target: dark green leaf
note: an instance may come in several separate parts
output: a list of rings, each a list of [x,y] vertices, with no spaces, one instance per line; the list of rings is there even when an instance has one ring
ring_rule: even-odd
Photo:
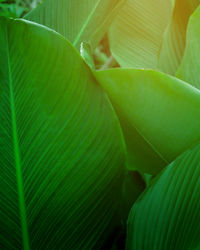
[[[198,244],[200,248],[200,191],[200,144],[193,149],[191,149],[181,155],[171,164],[154,180],[152,184],[137,201],[131,210],[128,221],[127,250],[153,250],[151,249],[160,250],[180,250],[197,250]]]
[[[118,212],[124,168],[124,145],[121,131],[118,120],[107,97],[95,80],[86,64],[70,44],[60,35],[39,25],[20,20],[8,20],[1,17],[0,22],[0,143],[0,164],[1,168],[0,195],[1,208],[0,225],[2,249],[58,249],[99,249],[119,222]]]

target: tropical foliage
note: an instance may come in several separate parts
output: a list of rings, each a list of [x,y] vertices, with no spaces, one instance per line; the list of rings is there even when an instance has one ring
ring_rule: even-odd
[[[200,0],[76,0],[12,1],[0,0],[0,164],[1,168],[0,181],[0,249],[96,249],[159,250],[200,249],[200,90]]]

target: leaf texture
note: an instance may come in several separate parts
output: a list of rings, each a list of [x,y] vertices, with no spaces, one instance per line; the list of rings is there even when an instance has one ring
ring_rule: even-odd
[[[96,82],[89,69],[75,50],[64,38],[55,32],[38,25],[22,20],[9,20],[0,18],[0,25],[0,123],[0,163],[1,169],[0,196],[1,206],[0,229],[1,233],[0,240],[3,249],[99,249],[119,221],[118,212],[124,167],[124,143],[118,120],[107,97]]]
[[[149,250],[153,249],[158,250],[172,250],[176,249],[187,250],[198,249],[198,244],[200,247],[200,212],[200,191],[200,144],[194,148],[189,150],[181,155],[172,163],[155,179],[150,187],[142,194],[133,207],[130,213],[128,223],[127,250],[138,249]]]
[[[185,45],[186,32],[188,21],[190,16],[200,3],[200,0],[176,0],[175,3],[173,12],[171,20],[169,26],[168,26],[163,39],[159,55],[158,64],[158,68],[164,72],[170,74],[174,75],[176,72],[179,66],[184,53]]]
[[[110,69],[112,70],[99,71],[94,73],[98,81],[108,94],[113,105],[119,117],[127,145],[128,153],[129,168],[152,174],[159,172],[162,168],[175,159],[179,154],[187,149],[191,145],[200,141],[200,92],[196,89],[188,84],[176,78],[163,73],[150,70],[128,69]]]
[[[190,18],[187,31],[186,47],[184,55],[180,66],[177,72],[176,76],[188,82],[192,85],[199,89],[200,89],[200,5],[195,12],[194,12]]]
[[[118,62],[122,67],[150,68],[157,68],[157,59],[158,53],[162,39],[162,35],[167,25],[171,15],[172,5],[170,0],[127,0],[127,1],[117,16],[112,25],[109,34],[110,45],[112,54]]]
[[[92,48],[95,48],[103,37],[119,10],[126,0],[84,0],[84,4],[82,0],[46,0],[35,9],[26,15],[24,18],[51,28],[64,36],[79,50],[82,40],[91,44]]]

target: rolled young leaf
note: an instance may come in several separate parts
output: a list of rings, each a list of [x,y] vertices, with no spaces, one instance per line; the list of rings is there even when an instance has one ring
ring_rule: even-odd
[[[82,42],[80,48],[80,54],[83,59],[88,66],[92,69],[95,69],[95,66],[93,57],[91,48],[89,44],[85,42]]]
[[[0,21],[0,133],[0,162],[1,170],[0,174],[1,182],[0,205],[1,209],[0,224],[0,241],[3,249],[99,249],[119,221],[117,214],[120,201],[121,186],[124,173],[124,143],[118,120],[108,99],[92,75],[88,67],[73,47],[60,35],[53,31],[27,21],[2,19]]]
[[[110,45],[112,54],[119,64],[123,67],[150,68],[157,68],[157,58],[159,49],[161,44],[163,32],[164,32],[169,20],[171,15],[172,5],[170,0],[127,0],[123,7],[119,13],[111,26],[109,34]]]
[[[84,4],[82,0],[45,0],[38,7],[29,13],[23,18],[42,24],[55,30],[67,38],[76,48],[80,49],[80,45],[82,41],[89,42],[94,49],[103,37],[115,17],[122,6],[126,0],[84,0]]]
[[[127,250],[131,250],[135,249],[140,250],[161,250],[159,249],[168,250],[180,249],[183,250],[193,250],[200,246],[200,212],[200,158],[200,144],[194,148],[187,151],[180,156],[171,164],[153,181],[151,186],[142,194],[133,207],[130,213],[128,221]]]
[[[183,79],[183,80],[188,82],[192,85],[200,89],[200,5],[192,15],[189,21],[187,32],[186,47],[183,59],[179,68],[176,75],[179,78]]]
[[[108,94],[119,117],[124,133],[129,155],[129,168],[136,168],[140,171],[154,174],[158,172],[165,166],[176,158],[179,154],[187,149],[191,145],[200,141],[200,91],[186,83],[176,78],[163,73],[150,70],[124,69],[112,69],[108,70],[95,72],[94,73],[98,81]]]
[[[163,38],[163,39],[159,55],[158,64],[158,68],[164,72],[167,73],[174,75],[175,74],[183,56],[185,47],[185,42],[186,32],[188,21],[190,16],[196,8],[200,3],[200,0],[175,0],[175,3],[173,12],[171,20]]]

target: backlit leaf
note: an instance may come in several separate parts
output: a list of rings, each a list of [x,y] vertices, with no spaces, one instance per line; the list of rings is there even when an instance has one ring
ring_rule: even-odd
[[[157,68],[157,59],[158,53],[162,39],[163,33],[168,23],[171,13],[172,5],[170,0],[127,0],[122,9],[117,16],[112,25],[109,33],[110,45],[112,53],[115,58],[122,67],[152,68]]]
[[[189,21],[187,32],[186,48],[185,51],[183,59],[176,75],[180,78],[188,82],[199,89],[200,89],[200,5],[191,17]]]
[[[92,48],[95,48],[103,37],[118,12],[126,0],[61,0],[44,0],[44,2],[35,9],[26,15],[25,18],[26,19],[42,24],[55,30],[64,36],[79,50],[81,42],[83,41],[91,43]]]
[[[184,52],[185,46],[185,42],[186,32],[188,21],[190,16],[196,8],[200,3],[200,0],[176,0],[175,3],[173,12],[170,23],[169,24],[165,33],[160,51],[158,62],[158,68],[164,72],[167,73],[172,74],[174,75],[181,61]]]

